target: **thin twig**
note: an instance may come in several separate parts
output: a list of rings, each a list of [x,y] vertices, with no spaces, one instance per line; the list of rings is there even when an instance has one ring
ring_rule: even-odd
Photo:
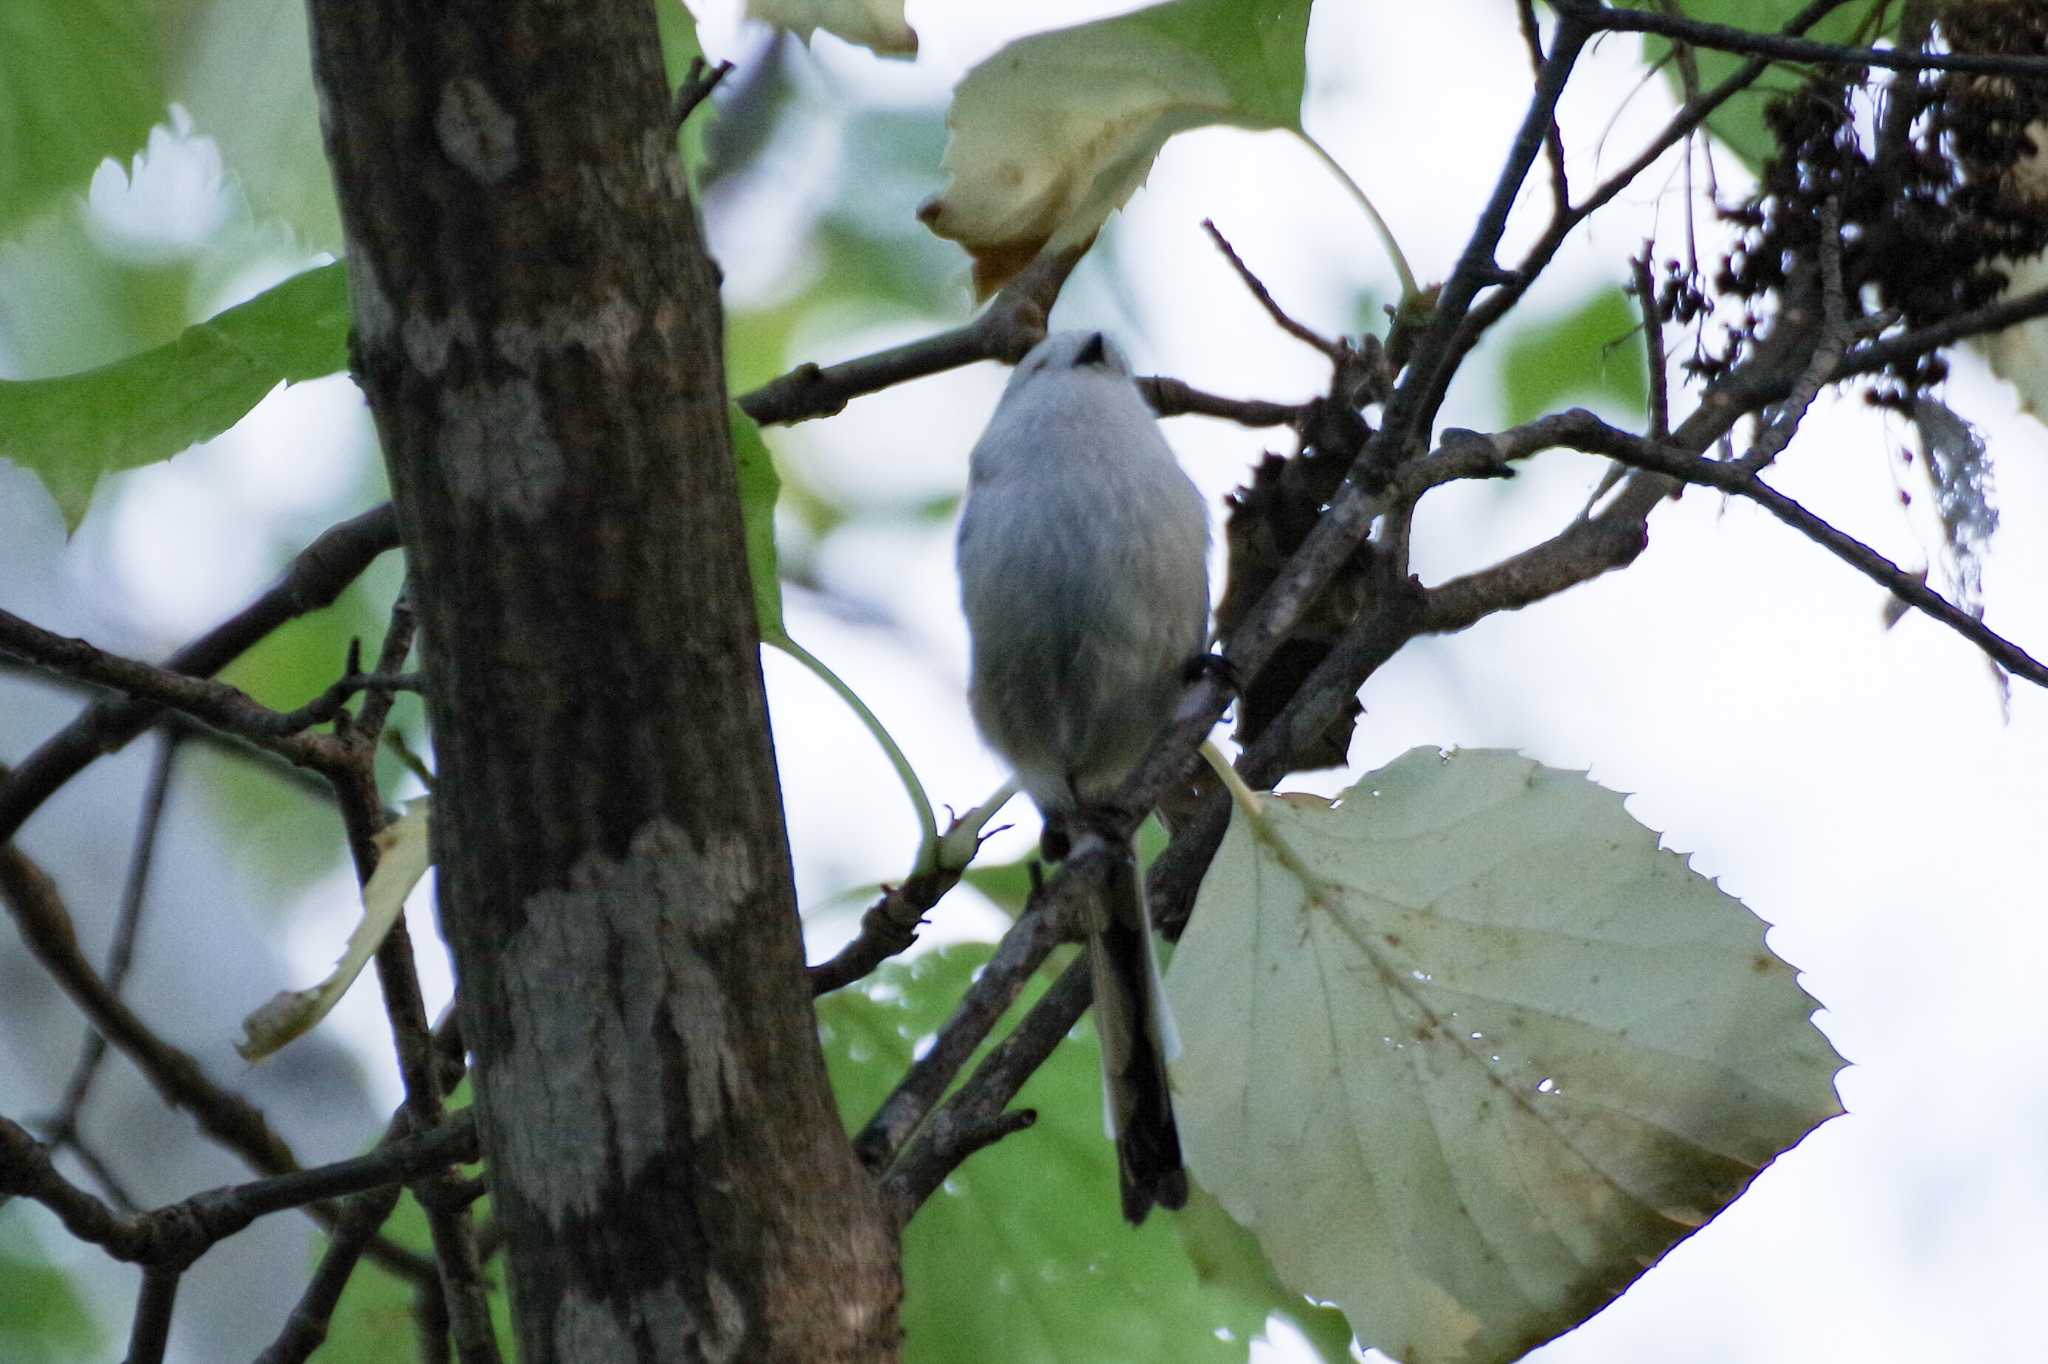
[[[16,920],[26,946],[96,1028],[143,1072],[167,1103],[191,1113],[204,1131],[266,1175],[280,1175],[301,1168],[289,1146],[270,1128],[262,1112],[243,1097],[212,1082],[190,1055],[164,1041],[106,986],[83,956],[68,912],[50,876],[12,844],[0,846],[0,896]],[[372,1249],[379,1262],[410,1279],[433,1271],[431,1261],[389,1243],[379,1242]],[[324,1222],[332,1222],[336,1209],[318,1204],[311,1211]]]
[[[1204,219],[1202,225],[1212,240],[1257,302],[1280,329],[1323,354],[1335,363],[1342,363],[1347,351],[1341,344],[1324,337],[1313,329],[1295,320],[1281,308],[1268,289],[1246,264],[1211,219]]]
[[[806,969],[812,995],[819,996],[836,991],[868,976],[887,960],[908,950],[915,942],[926,915],[959,880],[959,872],[934,870],[912,877],[900,886],[885,886],[882,895],[862,915],[857,934],[833,956]]]
[[[983,360],[1017,361],[1045,335],[1047,315],[1081,253],[1073,250],[1058,256],[1040,256],[1001,289],[982,312],[970,322],[928,338],[830,366],[807,363],[736,399],[743,411],[761,425],[785,424],[837,414],[851,398]]]
[[[52,1149],[15,1123],[0,1117],[0,1192],[27,1198],[53,1211],[73,1236],[95,1245],[117,1260],[184,1270],[209,1248],[267,1215],[416,1178],[426,1171],[478,1159],[476,1130],[466,1110],[430,1132],[383,1144],[366,1155],[242,1184],[201,1192],[178,1202],[138,1213],[120,1214],[63,1177],[53,1162]]]
[[[347,701],[359,694],[366,694],[365,710],[373,706],[380,712],[386,712],[401,692],[423,692],[425,685],[424,675],[419,673],[365,673],[348,671],[312,702],[291,711],[275,713],[275,718],[267,722],[278,735],[288,735],[335,720],[340,716]],[[236,737],[258,738],[244,733]]]
[[[1052,887],[1077,879],[1070,869],[1033,896],[1032,903],[1007,932],[948,1020],[854,1140],[855,1153],[869,1170],[878,1174],[889,1166],[987,1036],[1020,995],[1028,981],[1065,937],[1060,925],[1065,922],[1059,901],[1049,897]]]
[[[1551,0],[1556,12],[1601,31],[1646,33],[1707,48],[1777,61],[1907,70],[1940,70],[2024,79],[2048,79],[2048,58],[1855,47],[1764,33],[1700,21],[1653,9],[1623,9],[1592,0]]]
[[[257,742],[302,765],[317,767],[326,755],[321,746],[293,732],[285,723],[291,718],[258,703],[237,687],[108,653],[82,639],[55,634],[5,610],[0,610],[0,650],[54,672],[123,692],[135,699],[180,711],[204,723]]]
[[[1878,371],[1889,364],[1930,352],[1968,337],[1989,334],[2048,315],[2048,287],[1993,303],[1924,327],[1860,344],[1845,352],[1834,378]]]
[[[1135,381],[1149,405],[1158,416],[1198,415],[1219,418],[1252,428],[1298,427],[1309,411],[1313,401],[1289,404],[1256,399],[1236,399],[1213,394],[1197,389],[1180,380],[1161,376],[1146,376]]]
[[[497,1364],[500,1356],[482,1281],[473,1228],[464,1201],[447,1194],[447,1171],[420,1175],[414,1190],[425,1210],[458,1358],[466,1364]],[[374,959],[405,1094],[405,1116],[414,1130],[433,1130],[442,1120],[443,1108],[432,1026],[426,1013],[408,928],[400,916],[378,946]],[[381,856],[376,837],[387,821],[375,773],[378,732],[389,711],[388,700],[373,710],[366,706],[364,726],[346,722],[336,730],[347,759],[328,770],[360,884],[367,884]],[[407,593],[402,591],[394,604],[375,673],[393,674],[411,651],[417,626]]]
[[[161,1364],[167,1343],[176,1296],[183,1276],[180,1268],[145,1268],[131,1327],[131,1332],[126,1364]]]
[[[882,1196],[898,1226],[906,1225],[920,1204],[967,1158],[1010,1135],[1035,1125],[1038,1115],[1032,1108],[983,1113],[974,1105],[966,1105],[956,1112],[949,1108],[932,1119],[933,1140],[920,1150],[919,1157],[892,1170],[882,1182]]]
[[[146,893],[179,741],[177,735],[166,733],[161,740],[144,793],[143,803],[104,976],[107,990],[118,997],[132,964]],[[49,1139],[60,1146],[76,1144],[80,1114],[106,1052],[106,1038],[96,1029],[88,1026],[77,1062],[55,1115],[43,1126]]]
[[[1670,433],[1668,365],[1652,267],[1653,243],[1645,241],[1641,255],[1631,261],[1633,283],[1638,299],[1644,333],[1648,404],[1649,429],[1654,439],[1665,440]]]
[[[387,503],[327,529],[292,560],[278,581],[238,613],[178,651],[162,665],[166,671],[209,677],[287,621],[331,604],[380,554],[398,545],[397,515]],[[0,784],[0,844],[12,839],[29,817],[67,781],[95,759],[119,749],[150,726],[162,712],[156,705],[130,700],[94,704],[25,759]]]
[[[362,1255],[393,1212],[403,1190],[398,1183],[345,1198],[318,1266],[275,1341],[258,1357],[258,1364],[300,1364],[324,1341],[333,1312]],[[433,1045],[436,1080],[444,1099],[463,1079],[464,1042],[457,1016],[451,1009],[436,1028]],[[409,1136],[412,1126],[403,1104],[388,1124],[378,1150],[385,1149]],[[412,1279],[417,1291],[441,1296],[439,1276],[431,1271]]]
[[[1608,204],[1673,147],[1696,132],[1727,101],[1748,88],[1769,69],[1768,61],[1753,58],[1710,89],[1688,100],[1632,160],[1597,185],[1588,197],[1565,213],[1556,215],[1518,263],[1511,280],[1475,305],[1461,323],[1450,353],[1454,361],[1461,360],[1496,322],[1506,315],[1547,267],[1574,230]],[[1781,33],[1792,35],[1804,33],[1848,0],[1814,0],[1788,21]],[[1444,385],[1455,363],[1444,373]],[[1440,399],[1441,385],[1434,391]]]
[[[1549,445],[1599,454],[1664,477],[1715,488],[1752,500],[1773,516],[1830,551],[1901,600],[1929,614],[1978,646],[1986,655],[2013,674],[2048,688],[2048,666],[1926,586],[1925,582],[1767,484],[1737,462],[1706,459],[1681,448],[1654,443],[1611,426],[1582,408],[1530,422],[1528,439],[1540,439]]]
[[[677,91],[672,108],[672,136],[679,135],[688,119],[696,109],[735,68],[731,61],[722,61],[708,68],[703,56],[693,57],[684,79]]]
[[[333,1313],[364,1252],[396,1208],[404,1188],[396,1183],[345,1199],[319,1263],[277,1338],[257,1357],[256,1364],[303,1364],[325,1340]],[[414,1282],[439,1284],[431,1275]]]
[[[135,1211],[140,1205],[125,1184],[80,1132],[73,1131],[62,1144],[100,1187],[112,1206],[125,1213]]]
[[[1841,254],[1839,199],[1831,194],[1820,205],[1818,251],[1821,322],[1810,360],[1788,396],[1759,419],[1763,428],[1752,448],[1736,464],[1753,474],[1772,464],[1793,439],[1818,393],[1838,370],[1845,348],[1852,337],[1844,291]],[[1795,271],[1794,278],[1811,288],[1811,270]]]
[[[1550,183],[1554,214],[1562,215],[1570,212],[1570,192],[1560,128],[1553,113],[1545,134],[1544,151],[1551,174]],[[1516,0],[1518,26],[1530,59],[1532,74],[1540,75],[1545,60],[1534,0]]]

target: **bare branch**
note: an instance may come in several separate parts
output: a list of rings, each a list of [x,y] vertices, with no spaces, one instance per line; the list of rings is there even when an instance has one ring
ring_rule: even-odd
[[[312,1277],[277,1338],[257,1357],[256,1364],[303,1364],[325,1340],[333,1312],[364,1251],[394,1211],[404,1188],[395,1183],[346,1199],[333,1226],[331,1238]],[[430,1275],[415,1282],[437,1286],[439,1282]]]
[[[865,1167],[878,1174],[890,1166],[974,1053],[1019,996],[1027,982],[1065,936],[1060,926],[1066,921],[1058,899],[1048,897],[1053,888],[1069,878],[1064,872],[1033,897],[1033,902],[1004,935],[997,948],[930,1047],[916,1061],[854,1140],[855,1151]]]
[[[2011,297],[1924,327],[1856,345],[1846,352],[1833,378],[1875,372],[1896,361],[1944,347],[1960,339],[1994,333],[2023,322],[2048,315],[2048,288]]]
[[[1673,147],[1696,132],[1714,112],[1734,96],[1751,86],[1768,70],[1769,63],[1761,58],[1750,60],[1712,88],[1687,101],[1637,156],[1595,187],[1585,201],[1554,218],[1516,266],[1511,280],[1472,308],[1460,325],[1451,354],[1461,359],[1498,320],[1507,314],[1551,261],[1575,228],[1608,204]],[[1847,0],[1813,0],[1781,30],[1789,36],[1804,33]]]
[[[1545,134],[1544,151],[1551,175],[1550,183],[1554,215],[1564,215],[1570,212],[1570,192],[1561,133],[1553,112]],[[1530,59],[1532,73],[1540,77],[1545,59],[1535,8],[1534,0],[1516,0],[1518,26]]]
[[[1557,12],[1597,30],[1653,34],[1712,49],[1780,61],[1906,70],[1942,70],[2025,79],[2048,79],[2048,58],[1864,48],[1763,33],[1695,20],[1657,9],[1621,9],[1593,0],[1552,0]]]
[[[1923,611],[1964,636],[2010,673],[2048,687],[2048,667],[1931,589],[1920,579],[1775,489],[1737,462],[1708,460],[1681,448],[1653,443],[1613,427],[1581,408],[1528,424],[1546,444],[1596,453],[1667,478],[1712,487],[1749,499],[1858,570],[1903,601]]]
[[[51,878],[12,844],[0,847],[0,898],[11,911],[30,951],[102,1034],[140,1068],[167,1103],[192,1113],[202,1129],[264,1174],[281,1175],[301,1168],[288,1145],[270,1129],[263,1113],[247,1100],[210,1080],[191,1056],[162,1040],[110,991],[82,955],[69,914]],[[377,1261],[408,1278],[433,1272],[432,1263],[401,1247],[381,1242],[375,1248]],[[331,1222],[336,1210],[324,1204],[312,1209],[321,1220]]]
[[[829,960],[808,967],[807,974],[814,997],[837,990],[869,975],[883,962],[907,950],[913,944],[926,916],[959,881],[965,868],[940,865],[910,877],[899,887],[885,887],[882,896],[863,913],[857,935]],[[955,816],[945,838],[954,836],[966,820]],[[982,811],[974,811],[973,817],[980,818]],[[977,837],[977,848],[986,837]]]
[[[1045,335],[1047,315],[1081,253],[1074,251],[1057,256],[1041,255],[1001,289],[984,310],[970,322],[928,338],[827,367],[806,363],[736,400],[743,411],[761,425],[786,424],[836,414],[850,399],[908,381],[985,360],[1017,361]]]
[[[971,1104],[956,1112],[949,1107],[931,1120],[932,1142],[919,1148],[916,1160],[909,1160],[891,1171],[882,1183],[882,1193],[899,1226],[907,1224],[917,1208],[967,1158],[1009,1135],[1035,1125],[1038,1112],[1029,1108],[984,1114]]]
[[[209,677],[286,621],[330,605],[379,554],[398,545],[397,517],[388,503],[328,529],[294,559],[276,583],[240,612],[174,654],[163,666],[165,671]],[[62,785],[96,758],[116,751],[156,721],[162,709],[147,702],[131,701],[96,703],[26,758],[0,785],[0,844],[12,839],[24,822]]]
[[[688,119],[695,110],[735,68],[731,61],[722,61],[708,68],[703,56],[693,57],[684,79],[676,93],[672,113],[672,135],[679,135]]]
[[[1311,328],[1295,320],[1280,307],[1262,281],[1254,274],[1211,220],[1205,219],[1202,225],[1212,240],[1257,302],[1281,330],[1320,352],[1337,365],[1345,361],[1347,350],[1341,343],[1325,338]]]
[[[0,1193],[26,1197],[54,1212],[74,1236],[98,1246],[117,1259],[181,1272],[214,1244],[241,1231],[262,1216],[384,1186],[405,1183],[437,1168],[479,1160],[475,1124],[466,1110],[425,1134],[385,1143],[364,1156],[197,1194],[176,1203],[138,1213],[120,1214],[64,1178],[54,1165],[51,1148],[11,1121],[0,1117]]]
[[[180,740],[175,734],[163,735],[148,781],[104,977],[108,991],[118,997],[132,963],[147,887],[168,792],[169,781]],[[77,1144],[79,1116],[106,1052],[106,1039],[97,1029],[88,1027],[80,1054],[55,1115],[42,1125],[50,1141],[60,1146]]]
[[[145,1269],[131,1328],[130,1342],[126,1364],[160,1364],[165,1352],[176,1295],[182,1279],[180,1269],[152,1267]]]
[[[421,1175],[414,1189],[426,1214],[457,1356],[465,1364],[497,1364],[500,1356],[483,1284],[473,1225],[450,1172],[443,1170]],[[402,1112],[412,1130],[431,1131],[443,1121],[442,1089],[432,1027],[426,1012],[408,928],[400,916],[378,946],[374,959],[406,1098]],[[387,821],[375,771],[379,732],[389,710],[389,691],[381,705],[367,708],[360,728],[343,715],[335,736],[346,758],[327,769],[360,883],[367,884],[381,856],[376,837]],[[412,649],[417,623],[406,592],[399,593],[375,670],[381,675],[393,674]]]
[[[127,693],[135,699],[180,711],[214,727],[254,740],[302,765],[318,766],[325,755],[319,744],[294,736],[280,723],[288,718],[253,700],[236,687],[108,653],[81,639],[58,635],[0,609],[0,649],[48,670]]]
[[[1010,1101],[1067,1035],[1092,1000],[1092,980],[1086,956],[1074,960],[1011,1033],[991,1050],[965,1083],[943,1104],[905,1149],[883,1181],[884,1193],[901,1223],[976,1148],[964,1145],[970,1134],[984,1132],[999,1122]]]
[[[1818,393],[1838,370],[1844,351],[1853,334],[1849,320],[1842,273],[1840,207],[1838,198],[1831,195],[1820,206],[1821,231],[1818,242],[1820,325],[1809,361],[1788,396],[1765,415],[1762,431],[1754,447],[1738,461],[1741,467],[1753,473],[1771,465],[1789,444]],[[1806,271],[1803,278],[1811,288],[1812,273]]]
[[[1660,440],[1669,436],[1670,414],[1667,358],[1652,269],[1652,242],[1645,241],[1641,255],[1631,262],[1633,287],[1638,299],[1644,332],[1649,424],[1653,437]]]
[[[1147,402],[1158,416],[1201,415],[1229,420],[1248,427],[1298,427],[1311,407],[1309,402],[1290,404],[1254,399],[1234,399],[1198,390],[1180,380],[1161,376],[1149,376],[1136,381]]]

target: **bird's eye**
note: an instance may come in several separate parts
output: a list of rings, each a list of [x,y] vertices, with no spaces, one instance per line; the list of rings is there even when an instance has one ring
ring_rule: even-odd
[[[1106,358],[1103,335],[1098,332],[1091,334],[1075,357],[1073,363],[1075,367],[1090,365],[1099,366],[1106,363]]]

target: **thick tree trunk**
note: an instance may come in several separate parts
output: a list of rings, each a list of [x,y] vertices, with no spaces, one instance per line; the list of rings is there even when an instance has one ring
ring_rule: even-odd
[[[899,1290],[894,1237],[833,1111],[808,1000],[731,465],[717,287],[674,148],[653,15],[645,0],[310,0],[316,74],[349,244],[357,368],[384,442],[424,634],[439,779],[434,812],[443,922],[454,948],[483,1134],[525,1364],[627,1360],[851,1360],[894,1354]]]

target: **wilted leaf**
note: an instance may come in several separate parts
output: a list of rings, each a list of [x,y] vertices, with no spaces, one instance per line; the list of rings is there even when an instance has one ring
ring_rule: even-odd
[[[1993,497],[1992,471],[1984,440],[1968,422],[1938,400],[1923,397],[1913,405],[1913,419],[1921,440],[1928,475],[1934,486],[1936,507],[1944,534],[1944,556],[1956,604],[1974,615],[1982,616],[1982,561],[1999,520]]]
[[[1175,0],[1119,17],[1020,38],[971,70],[956,89],[947,120],[951,133],[942,164],[951,177],[945,190],[920,208],[919,216],[936,234],[961,243],[973,257],[977,292],[990,293],[1042,252],[1086,247],[1106,220],[1144,182],[1163,143],[1178,132],[1215,123],[1257,129],[1297,129],[1305,76],[1305,41],[1311,0]]]
[[[747,16],[791,31],[808,44],[815,30],[822,28],[853,44],[869,48],[880,56],[912,58],[918,53],[918,37],[905,20],[903,0],[748,0]]]
[[[1337,804],[1300,796],[1263,801],[1259,828],[1237,813],[1167,975],[1185,1049],[1174,1078],[1190,1172],[1259,1238],[1288,1287],[1342,1307],[1361,1340],[1412,1364],[1509,1360],[1595,1314],[1661,1255],[1736,1197],[1760,1168],[1839,1108],[1830,1082],[1840,1060],[1808,1018],[1815,1004],[1765,944],[1762,924],[1627,816],[1618,795],[1509,753],[1413,751],[1358,784]]]
[[[79,524],[101,475],[165,460],[231,427],[279,384],[316,378],[345,368],[349,315],[343,266],[336,262],[301,274],[186,330],[177,340],[91,371],[31,381],[0,381],[0,455],[35,472],[58,503],[70,528]]]
[[[2048,319],[2037,318],[1976,339],[1973,343],[1983,352],[1993,371],[2012,386],[2022,408],[2039,421],[2048,421]],[[2003,266],[2010,279],[2000,301],[2048,288],[2048,258],[2038,257]]]
[[[375,835],[380,859],[362,891],[363,914],[334,970],[314,988],[279,993],[244,1019],[245,1037],[235,1048],[246,1061],[260,1061],[318,1024],[345,995],[401,915],[406,899],[430,866],[430,797],[421,797],[409,802],[406,813]]]

